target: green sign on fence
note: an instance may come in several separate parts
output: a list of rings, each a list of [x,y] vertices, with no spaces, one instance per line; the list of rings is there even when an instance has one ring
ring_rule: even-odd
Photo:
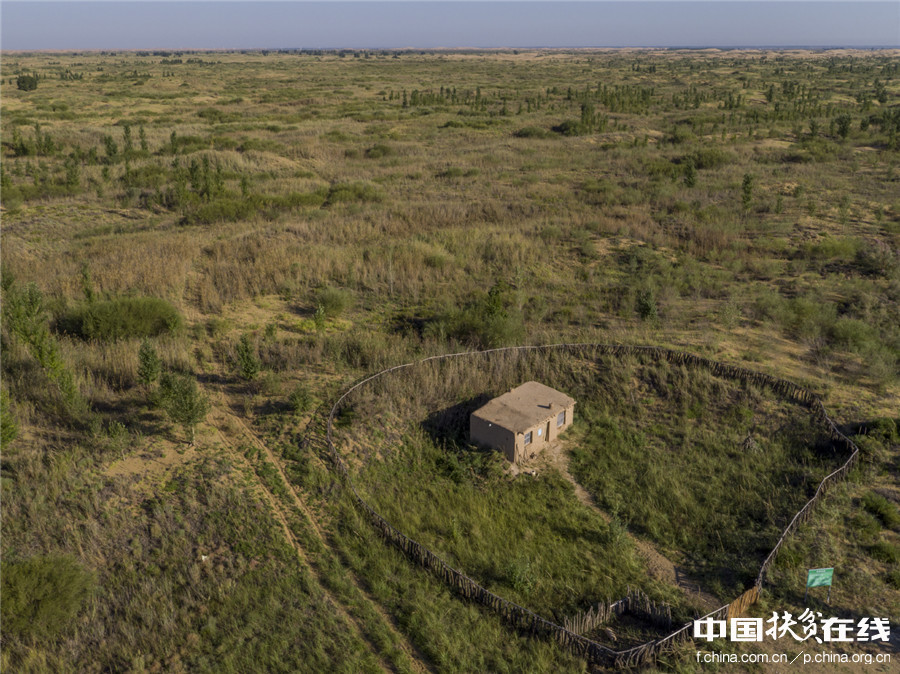
[[[807,588],[813,587],[832,586],[832,582],[834,567],[828,568],[812,569],[808,570]]]

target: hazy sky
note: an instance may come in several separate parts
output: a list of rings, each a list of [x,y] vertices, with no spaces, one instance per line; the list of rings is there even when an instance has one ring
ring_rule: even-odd
[[[153,1],[59,2],[42,1],[18,2],[4,0],[0,5],[0,48],[7,50],[40,49],[262,48],[367,48],[432,47],[723,46],[900,46],[900,0],[877,2],[794,0],[786,2],[775,0],[708,0],[699,2],[631,0],[612,2],[550,0],[485,2],[437,1],[384,2],[379,0],[356,2],[246,2],[234,1],[174,2]]]

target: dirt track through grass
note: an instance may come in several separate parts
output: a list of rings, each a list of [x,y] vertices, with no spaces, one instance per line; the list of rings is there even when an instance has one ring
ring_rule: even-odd
[[[689,599],[707,612],[720,608],[723,602],[704,590],[699,582],[687,574],[647,541],[628,530],[627,534],[646,563],[649,574],[661,582],[675,586],[682,590]],[[555,442],[550,444],[534,462],[536,468],[541,469],[548,467],[559,472],[573,487],[578,500],[598,514],[608,523],[612,520],[611,516],[597,505],[590,493],[579,483],[569,470],[569,461],[564,442]],[[527,464],[523,470],[529,470]]]
[[[229,448],[235,461],[246,466],[256,479],[256,484],[301,562],[310,569],[319,586],[335,610],[369,647],[380,661],[384,671],[406,671],[425,672],[430,671],[421,654],[396,627],[391,619],[377,603],[372,600],[351,574],[347,574],[355,590],[374,611],[389,630],[393,641],[405,654],[409,667],[399,667],[387,661],[365,626],[344,605],[329,588],[329,584],[292,530],[283,504],[258,475],[234,443],[235,436],[248,442],[262,453],[268,463],[275,468],[278,477],[285,487],[292,506],[302,513],[304,523],[312,528],[318,540],[329,555],[335,555],[321,526],[304,500],[291,485],[280,462],[266,445],[238,415],[228,409],[228,402],[220,400],[214,406],[210,418],[220,440],[225,447]],[[227,425],[232,425],[226,431],[221,428]]]

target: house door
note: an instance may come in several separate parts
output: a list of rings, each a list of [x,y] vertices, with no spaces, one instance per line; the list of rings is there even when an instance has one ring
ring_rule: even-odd
[[[544,438],[545,442],[549,442],[550,438],[550,422],[548,421],[546,425],[546,427],[544,431]]]

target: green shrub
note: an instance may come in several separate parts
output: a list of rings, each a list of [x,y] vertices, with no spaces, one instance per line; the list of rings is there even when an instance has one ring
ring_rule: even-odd
[[[206,417],[210,407],[209,400],[199,391],[196,381],[191,377],[169,373],[165,373],[161,378],[159,394],[161,405],[173,423],[181,425],[184,429],[191,445],[195,444],[195,425]]]
[[[815,243],[809,244],[804,247],[804,252],[807,257],[812,259],[831,260],[843,260],[850,261],[854,259],[863,244],[859,239],[851,237],[835,237],[827,235]]]
[[[520,138],[547,138],[552,136],[551,132],[541,127],[533,126],[527,126],[514,132],[513,136]]]
[[[480,172],[479,169],[475,168],[464,169],[460,167],[449,167],[435,174],[437,178],[448,178],[471,177],[477,176]]]
[[[19,562],[4,562],[2,566],[2,590],[0,600],[2,607],[4,636],[53,638],[71,623],[84,601],[94,589],[95,583],[93,575],[72,558],[64,556],[35,556]]]
[[[243,334],[240,339],[236,347],[237,363],[241,377],[249,381],[254,379],[259,372],[261,364],[256,352],[256,348],[251,342],[249,334]]]
[[[318,291],[316,297],[317,307],[321,307],[325,318],[336,318],[352,306],[353,297],[350,291],[329,286]]]
[[[886,498],[874,492],[868,492],[862,499],[862,505],[867,511],[878,518],[885,527],[890,528],[897,527],[900,523],[900,514],[896,505],[887,500]]]
[[[474,298],[461,308],[448,311],[434,318],[425,328],[424,335],[438,338],[451,337],[479,348],[492,348],[514,344],[522,340],[525,331],[522,313],[514,305],[511,287],[503,280],[494,285],[488,293]]]
[[[195,136],[178,136],[173,130],[170,140],[169,150],[173,153],[189,154],[200,150],[209,149],[211,143],[211,139],[207,137]]]
[[[575,136],[584,135],[589,132],[586,127],[580,122],[576,120],[567,120],[557,125],[552,127],[552,131],[564,136]]]
[[[77,336],[83,339],[97,339],[107,341],[129,338],[145,338],[173,332],[179,328],[183,320],[177,310],[168,302],[160,298],[144,297],[122,297],[113,299],[83,304],[67,311],[57,322],[57,327],[60,331]]]
[[[654,290],[650,287],[646,287],[638,290],[635,303],[635,309],[639,317],[643,320],[655,320],[658,316],[658,308]]]
[[[302,384],[298,384],[291,392],[288,397],[288,401],[292,409],[297,413],[302,413],[307,411],[312,408],[313,403],[313,399],[311,394],[306,386]]]
[[[900,438],[900,431],[897,424],[893,419],[886,417],[882,417],[869,422],[866,436],[873,437],[886,444],[896,443]]]
[[[867,242],[859,242],[859,246],[856,252],[855,263],[862,273],[875,276],[896,277],[900,266],[900,257],[894,249],[886,243],[882,241]]]
[[[814,338],[829,332],[836,319],[836,306],[832,303],[811,295],[793,298],[787,302],[788,312],[782,318],[788,331],[795,337]]]
[[[506,568],[507,583],[517,592],[524,594],[530,594],[534,589],[536,584],[536,580],[530,559],[526,557],[519,557],[514,560],[509,561]]]
[[[39,79],[37,75],[32,75],[24,74],[18,76],[16,81],[18,89],[24,91],[32,91],[37,88]]]
[[[829,332],[832,340],[839,346],[858,353],[866,350],[869,346],[878,342],[878,336],[874,327],[862,320],[842,316],[832,325]]]
[[[76,385],[72,371],[66,365],[58,342],[49,329],[47,315],[43,295],[33,282],[21,289],[11,281],[6,289],[2,306],[5,325],[28,345],[28,349],[44,370],[49,378],[56,383],[62,395],[62,401],[70,413],[85,411],[86,403]]]
[[[144,385],[148,387],[159,379],[161,369],[161,362],[156,351],[150,342],[145,339],[142,343],[139,352],[138,380]]]
[[[885,574],[885,582],[892,587],[896,589],[900,590],[900,566],[895,566]]]
[[[692,158],[697,169],[706,170],[719,168],[728,164],[734,160],[734,156],[729,152],[717,147],[709,147],[707,148],[701,148],[696,150],[686,157]]]
[[[388,145],[379,143],[365,150],[365,157],[372,159],[378,159],[393,154],[393,149]]]
[[[319,207],[324,203],[326,196],[323,190],[309,193],[292,192],[284,195],[249,194],[243,197],[223,196],[212,201],[199,204],[195,203],[187,207],[181,224],[212,224],[224,222],[233,222],[250,219],[255,216],[260,216],[268,220],[275,220],[280,213],[293,211],[305,207]]]
[[[867,512],[862,512],[854,516],[850,523],[851,528],[857,536],[860,542],[866,544],[870,544],[876,542],[882,529],[880,522],[874,516]]]
[[[880,541],[869,549],[869,553],[872,558],[888,564],[895,564],[900,562],[900,546],[884,541]]]
[[[352,183],[339,183],[331,186],[326,199],[326,204],[344,203],[353,202],[377,202],[381,200],[382,196],[375,186],[369,183],[361,182],[354,182]]]
[[[274,140],[258,138],[249,138],[242,140],[238,148],[238,152],[259,151],[276,153],[282,150],[283,146]]]
[[[211,107],[206,107],[197,112],[196,115],[211,123],[222,123],[228,115],[223,111],[219,109]]]
[[[563,235],[562,230],[557,225],[548,225],[540,231],[539,235],[544,242],[551,243],[560,240]]]

